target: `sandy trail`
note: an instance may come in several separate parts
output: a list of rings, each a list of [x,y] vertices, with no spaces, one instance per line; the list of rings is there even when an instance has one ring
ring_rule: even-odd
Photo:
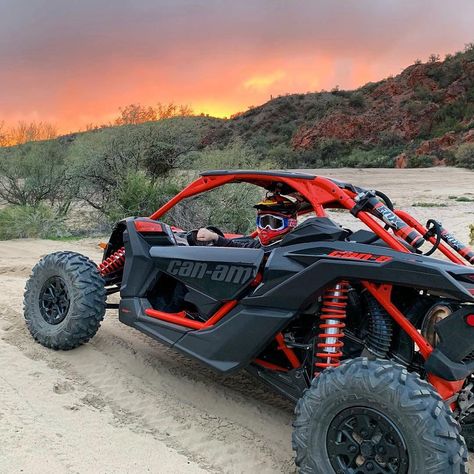
[[[0,472],[57,473],[94,472],[102,473],[131,472],[195,473],[201,472],[252,473],[294,472],[290,439],[293,406],[243,372],[224,378],[118,322],[115,311],[109,311],[100,330],[91,342],[70,352],[56,352],[44,348],[32,340],[23,322],[22,311],[23,286],[31,268],[42,255],[58,250],[78,251],[98,260],[100,256],[95,241],[87,240],[71,243],[35,240],[0,242]],[[469,223],[474,223],[474,203],[449,201],[448,195],[464,195],[474,197],[473,173],[449,169],[426,170],[324,170],[324,174],[349,180],[362,186],[375,187],[390,194],[400,207],[406,207],[415,202],[449,203],[449,207],[423,208],[407,208],[424,220],[434,215],[466,241]],[[344,222],[346,216],[337,214]]]

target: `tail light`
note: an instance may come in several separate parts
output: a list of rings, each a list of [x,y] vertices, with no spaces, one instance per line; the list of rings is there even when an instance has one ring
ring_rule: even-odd
[[[465,318],[466,323],[470,326],[474,327],[474,314],[468,314]]]
[[[163,232],[163,229],[161,224],[156,222],[146,221],[142,221],[138,220],[134,222],[135,228],[139,233],[159,233]]]

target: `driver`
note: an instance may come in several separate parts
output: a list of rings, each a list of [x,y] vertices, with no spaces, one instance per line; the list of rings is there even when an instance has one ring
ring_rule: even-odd
[[[278,194],[271,194],[254,206],[257,210],[257,216],[256,220],[257,230],[257,239],[250,241],[240,241],[225,238],[206,228],[199,228],[197,235],[197,240],[201,242],[213,242],[214,246],[225,247],[234,247],[255,248],[266,247],[278,243],[285,235],[296,227],[297,223],[297,205],[289,199]]]

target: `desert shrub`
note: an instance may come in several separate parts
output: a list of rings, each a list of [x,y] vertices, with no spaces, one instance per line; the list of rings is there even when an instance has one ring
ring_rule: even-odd
[[[456,152],[455,151],[456,166],[463,167],[471,169],[474,169],[474,143],[466,143],[461,145],[460,145]]]
[[[263,189],[249,184],[229,184],[204,195],[204,205],[207,210],[206,215],[206,224],[219,227],[226,231],[246,234],[255,229],[255,221],[256,211],[253,207],[257,202],[261,200]]]
[[[352,107],[357,108],[361,108],[365,107],[365,98],[363,94],[359,92],[358,92],[351,94],[349,98],[349,105]]]
[[[20,238],[55,238],[67,235],[64,224],[64,218],[56,213],[49,207],[44,204],[40,204],[36,206],[20,205],[11,205],[0,209],[0,240],[4,240]]]
[[[434,161],[432,156],[426,155],[414,155],[409,158],[408,163],[408,167],[413,168],[424,168],[433,167],[434,165]]]
[[[347,155],[350,151],[350,145],[346,142],[341,140],[330,138],[321,140],[315,150],[317,153],[316,157],[320,159],[324,164],[326,166],[337,166],[341,161],[343,156]]]
[[[277,130],[277,134],[278,134],[280,138],[284,138],[286,140],[290,140],[297,128],[295,123],[293,122],[287,122],[289,123],[284,123],[279,126]]]
[[[382,168],[393,167],[393,158],[382,153],[378,149],[368,150],[363,150],[356,147],[349,155],[342,158],[338,161],[338,166],[354,167],[359,168],[376,168],[380,167]]]
[[[436,97],[435,93],[426,87],[422,86],[423,85],[419,85],[415,87],[414,93],[414,97],[418,100],[422,101],[423,102],[429,102],[433,101],[437,98]]]
[[[0,199],[12,205],[27,206],[37,206],[43,202],[47,202],[51,205],[60,205],[65,210],[70,202],[70,191],[68,179],[65,175],[66,168],[65,163],[66,147],[56,141],[48,141],[27,144],[9,149],[5,152],[0,160]]]
[[[449,196],[450,199],[454,199],[458,202],[474,202],[474,198],[472,198],[465,196],[458,196],[460,197],[454,196],[455,197]]]
[[[297,168],[303,165],[303,156],[302,152],[298,152],[289,146],[285,144],[280,144],[271,148],[267,153],[267,158],[271,163],[275,163],[275,167],[280,168]]]
[[[395,131],[386,130],[379,133],[378,140],[381,147],[394,147],[402,145],[406,142],[401,135]],[[397,152],[398,154],[401,150],[397,148]]]
[[[164,178],[157,180],[153,180],[145,175],[141,170],[136,172],[130,172],[118,185],[115,192],[113,200],[109,201],[103,211],[108,221],[113,223],[125,217],[132,216],[148,216],[164,204],[172,197],[180,191],[181,187],[178,179]]]
[[[199,141],[198,134],[187,129],[190,125],[189,119],[177,119],[164,120],[165,124],[145,124],[138,126],[126,126],[103,130],[78,137],[72,146],[69,158],[69,174],[78,185],[77,196],[88,203],[96,209],[105,213],[112,207],[117,195],[122,189],[131,173],[143,172],[147,176],[154,179],[164,177],[173,169],[187,161],[190,152],[197,149]]]
[[[403,103],[403,104],[409,114],[418,116],[424,112],[425,111],[426,105],[420,101],[414,100],[408,100]]]
[[[227,148],[223,149],[210,148],[203,150],[195,155],[190,168],[198,170],[217,169],[251,169],[260,168],[267,169],[271,167],[273,163],[262,161],[253,149],[244,145],[241,141],[237,141]]]
[[[449,206],[445,203],[424,202],[415,202],[411,204],[413,205],[411,206],[416,207],[428,208],[432,207],[447,207]]]
[[[259,187],[250,184],[240,183],[232,183],[183,201],[171,209],[162,219],[166,222],[185,229],[191,229],[211,225],[216,226],[227,232],[233,232],[245,234],[255,229],[255,219],[256,211],[253,207],[262,197],[264,191]]]

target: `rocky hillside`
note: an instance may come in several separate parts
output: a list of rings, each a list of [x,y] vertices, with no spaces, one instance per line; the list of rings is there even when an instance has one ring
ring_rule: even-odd
[[[355,149],[364,152],[376,151],[390,158],[396,166],[435,164],[453,164],[454,153],[461,144],[474,142],[474,45],[469,45],[464,52],[447,56],[443,62],[434,57],[427,63],[417,63],[408,67],[399,75],[374,83],[369,83],[354,91],[343,91],[336,88],[330,92],[290,95],[277,98],[241,114],[217,128],[207,137],[209,142],[237,135],[263,150],[286,146],[301,156],[310,152],[319,153],[324,162],[324,148],[336,149],[334,156],[349,156]]]
[[[260,106],[254,107],[227,120],[201,116],[190,116],[139,123],[135,121],[123,122],[126,127],[112,126],[62,137],[56,140],[66,150],[78,140],[101,142],[105,137],[128,148],[133,145],[130,137],[139,137],[146,145],[140,145],[140,154],[146,147],[150,166],[156,162],[169,161],[170,166],[193,166],[199,153],[235,147],[246,150],[257,157],[261,166],[288,168],[353,167],[423,167],[437,165],[452,165],[474,169],[474,42],[461,52],[448,56],[442,61],[433,55],[427,63],[418,62],[408,67],[400,75],[377,82],[367,84],[356,90],[346,91],[336,88],[328,92],[285,95],[275,98]],[[0,160],[6,149],[0,149]],[[198,159],[196,166],[203,165]]]

